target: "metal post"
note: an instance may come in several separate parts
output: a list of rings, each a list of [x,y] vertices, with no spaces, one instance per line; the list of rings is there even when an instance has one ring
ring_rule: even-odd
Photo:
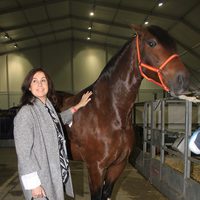
[[[9,75],[8,62],[8,55],[6,55],[6,72],[7,86],[7,99],[8,105],[7,103],[8,107],[9,109],[10,107],[10,90],[9,79]]]
[[[164,163],[164,157],[165,149],[164,151],[165,139],[165,100],[162,100],[161,103],[161,150],[160,148],[161,152],[160,156],[161,162],[161,168]]]
[[[143,117],[143,153],[146,153],[147,151],[147,130],[148,132],[147,128],[147,124],[148,122],[147,121],[148,109],[148,105],[146,102],[144,106]]]
[[[191,134],[192,118],[192,102],[186,101],[185,104],[185,142],[184,147],[185,145],[184,160],[184,180],[183,193],[185,198],[186,194],[187,180],[190,176],[191,161],[188,159],[191,153],[189,152],[188,145],[188,136],[192,135]]]
[[[157,102],[152,102],[151,105],[151,158],[154,158],[155,156],[155,149],[156,149],[154,144],[153,146],[152,140],[154,136],[153,135],[153,129],[155,128],[154,115],[154,106],[155,108],[154,104]]]

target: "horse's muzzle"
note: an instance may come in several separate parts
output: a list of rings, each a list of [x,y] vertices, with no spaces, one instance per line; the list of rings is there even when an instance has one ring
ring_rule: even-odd
[[[189,83],[189,78],[186,74],[182,73],[178,74],[177,74],[173,81],[171,81],[169,82],[170,94],[173,96],[178,96],[184,94],[186,94],[188,91],[189,85],[190,81]]]

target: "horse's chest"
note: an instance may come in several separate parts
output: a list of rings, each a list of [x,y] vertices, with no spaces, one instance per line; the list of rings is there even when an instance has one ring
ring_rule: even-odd
[[[113,137],[112,142],[107,144],[108,145],[105,152],[104,153],[108,156],[108,160],[114,161],[116,162],[120,162],[126,158],[128,158],[127,157],[131,151],[133,143],[133,139],[132,139],[131,135],[121,135],[117,137]]]
[[[133,141],[133,134],[129,131],[123,131],[119,130],[121,131],[114,132],[109,136],[111,137],[108,137],[107,141],[105,140],[106,145],[108,145],[109,146],[112,151],[112,148],[115,152],[119,152],[126,151],[132,147]]]
[[[132,134],[122,134],[118,136],[115,136],[113,139],[113,143],[118,145],[119,147],[123,147],[124,148],[130,144],[132,143],[132,139],[133,139],[131,135]]]

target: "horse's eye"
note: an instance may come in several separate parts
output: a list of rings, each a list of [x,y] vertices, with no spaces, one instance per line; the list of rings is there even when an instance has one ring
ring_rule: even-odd
[[[134,33],[133,35],[134,39],[137,35],[137,33]]]
[[[148,45],[153,48],[154,47],[157,45],[156,41],[152,41],[154,40],[150,41],[147,41]]]

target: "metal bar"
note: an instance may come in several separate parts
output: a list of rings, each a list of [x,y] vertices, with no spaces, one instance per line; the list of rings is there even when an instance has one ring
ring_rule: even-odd
[[[184,184],[183,191],[184,197],[186,196],[186,192],[187,180],[190,176],[191,161],[188,158],[191,154],[188,148],[188,136],[191,135],[191,131],[192,117],[192,102],[186,101],[185,104],[185,142],[184,147],[185,145],[184,152],[185,150],[184,157]]]
[[[145,134],[144,142],[148,151],[150,146],[150,159],[148,163],[143,162],[145,170],[150,170],[147,178],[149,178],[150,182],[156,186],[160,190],[166,194],[165,184],[172,184],[172,187],[176,186],[176,181],[179,185],[172,191],[168,190],[170,199],[174,199],[178,200],[183,199],[198,199],[199,195],[199,182],[195,183],[190,176],[191,167],[191,163],[195,163],[200,164],[200,156],[196,156],[192,155],[192,157],[188,147],[189,137],[191,136],[192,126],[192,108],[196,109],[196,105],[191,102],[183,100],[179,101],[175,100],[175,101],[163,99],[161,102],[159,113],[159,117],[161,117],[161,123],[157,118],[157,110],[155,114],[154,106],[158,107],[155,101],[146,103],[145,112],[145,123],[143,126],[145,130]],[[176,103],[179,104],[184,111],[184,115],[179,115],[184,124],[183,129],[181,126],[181,131],[173,126],[171,131],[166,125],[169,123],[165,122],[165,116],[168,105]],[[173,167],[169,165],[173,172],[173,180],[169,180],[166,176],[168,176],[167,172],[163,164],[165,164],[165,154],[166,152],[170,155],[175,155],[172,157],[176,157],[176,159],[180,159],[184,165],[184,170],[182,175],[177,176]],[[158,147],[158,142],[160,141],[161,152],[160,153],[160,172],[159,177],[155,177],[152,173],[153,148]],[[181,135],[185,135],[184,144],[184,154],[172,148],[171,143],[165,143],[168,141],[165,141],[166,136],[174,137],[176,138]],[[179,124],[175,122],[174,124]],[[159,186],[156,184],[160,184]]]
[[[181,153],[174,150],[170,149],[166,146],[164,146],[163,149],[167,152],[172,155],[177,155],[175,156],[179,157],[183,159],[183,154],[181,154]]]
[[[200,164],[200,158],[189,157],[188,159],[192,162],[198,164]]]
[[[154,158],[155,156],[155,147],[152,142],[153,137],[154,137],[152,133],[153,133],[153,129],[155,128],[155,124],[154,119],[155,121],[154,114],[154,108],[155,102],[152,102],[151,105],[151,158]]]
[[[164,152],[165,152],[163,148],[164,147],[165,139],[165,103],[164,99],[161,103],[161,135],[162,133],[161,140],[161,153],[160,157],[161,161],[161,166],[162,168],[162,164],[164,163]]]
[[[10,108],[10,90],[9,79],[9,75],[8,62],[8,55],[6,55],[6,77],[7,81],[6,79],[7,83],[7,100],[8,104],[7,102],[8,108]]]
[[[147,127],[146,129],[147,125],[147,119],[148,109],[148,105],[146,102],[144,106],[143,117],[144,122],[143,125],[143,142],[144,140],[143,145],[143,153],[146,153],[147,151],[147,142],[146,144],[147,138]]]

